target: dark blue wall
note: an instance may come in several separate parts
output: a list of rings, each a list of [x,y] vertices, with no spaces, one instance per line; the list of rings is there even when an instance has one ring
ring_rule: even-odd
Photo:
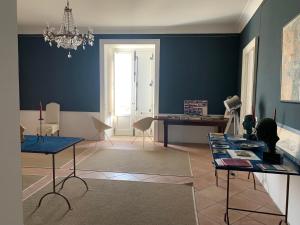
[[[80,50],[72,55],[72,59],[68,60],[66,51],[52,47],[46,44],[41,36],[19,36],[19,65],[20,99],[20,108],[23,110],[37,110],[40,99],[44,104],[53,101],[60,103],[63,111],[82,111],[95,112],[99,111],[99,85],[100,81],[99,72],[99,45],[97,41],[94,48],[90,48],[86,51]]]
[[[43,40],[41,36],[25,35],[19,35],[20,92],[21,110],[28,110],[37,109],[40,99],[44,102],[53,101],[60,102],[63,111],[80,111],[99,112],[99,85],[99,39],[114,39],[118,38],[125,39],[160,39],[160,94],[159,99],[160,113],[183,113],[183,99],[209,99],[209,113],[218,114],[224,114],[223,101],[226,97],[237,93],[238,83],[237,85],[239,62],[239,35],[226,35],[96,35],[95,47],[90,47],[85,51],[80,50],[73,53],[72,60],[67,60],[67,51],[54,47],[50,48]]]
[[[282,49],[282,29],[288,22],[300,13],[300,0],[265,0],[244,30],[241,35],[241,51],[255,36],[259,37],[258,65],[257,72],[256,112],[259,117],[271,117],[275,108],[277,109],[277,118],[278,122],[285,124],[296,129],[300,129],[300,121],[299,117],[300,113],[300,104],[290,103],[285,103],[280,101],[280,87],[281,71]]]

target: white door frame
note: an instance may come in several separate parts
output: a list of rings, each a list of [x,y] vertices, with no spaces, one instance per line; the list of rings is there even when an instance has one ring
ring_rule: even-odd
[[[159,78],[160,74],[159,73],[160,69],[159,64],[160,66],[160,39],[101,39],[99,40],[100,44],[99,46],[100,56],[100,119],[104,120],[105,114],[105,110],[103,110],[107,107],[105,104],[106,94],[105,85],[105,77],[104,64],[105,66],[104,57],[104,46],[107,44],[153,44],[155,47],[155,71],[154,94],[154,115],[158,115],[159,113]],[[158,127],[157,123],[154,123],[154,140],[158,140]]]
[[[240,119],[240,128],[242,128],[242,123],[244,119],[245,114],[245,110],[243,101],[249,93],[245,93],[247,92],[247,83],[248,79],[247,78],[249,69],[248,68],[248,54],[252,51],[254,51],[253,72],[253,80],[252,85],[253,83],[252,103],[252,107],[255,111],[256,101],[256,90],[257,70],[257,61],[258,53],[257,55],[258,47],[258,38],[256,37],[254,38],[253,38],[251,42],[249,42],[247,46],[243,49],[242,68],[241,90],[241,97],[242,105]],[[240,129],[240,133],[242,133],[244,129]]]

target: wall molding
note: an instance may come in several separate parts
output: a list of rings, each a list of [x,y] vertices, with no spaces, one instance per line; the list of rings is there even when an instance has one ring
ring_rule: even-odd
[[[100,136],[94,127],[91,117],[95,117],[100,118],[100,112],[81,112],[61,111],[60,118],[60,132],[61,136],[78,137],[82,137],[88,140],[100,141]],[[207,134],[210,132],[216,132],[216,127],[183,126],[169,126],[169,143],[207,143]],[[39,111],[33,110],[20,110],[20,123],[26,127],[25,135],[26,134],[36,135],[36,130],[39,125],[38,116],[39,118]],[[160,143],[163,141],[164,130],[162,121],[157,122],[157,139]]]
[[[80,112],[60,111],[60,136],[78,137],[82,137],[88,140],[99,140],[100,136],[96,130],[94,126],[92,121],[92,117],[96,117],[99,118],[100,112]],[[20,110],[20,120],[21,124],[25,126],[26,130],[25,131],[26,134],[36,134],[36,130],[39,125],[38,116],[39,118],[39,111],[31,110]]]
[[[265,0],[248,0],[247,4],[246,4],[244,9],[242,12],[238,21],[236,29],[238,33],[241,33],[253,16],[256,12],[257,10],[263,2]]]
[[[236,23],[230,24],[217,24],[207,23],[209,24],[185,25],[176,26],[146,27],[93,27],[93,32],[96,34],[192,34],[190,33],[197,34],[220,34],[235,33],[239,33],[236,27]],[[18,34],[40,34],[44,32],[45,26],[38,26],[18,25]],[[86,28],[78,27],[82,32],[86,32]]]

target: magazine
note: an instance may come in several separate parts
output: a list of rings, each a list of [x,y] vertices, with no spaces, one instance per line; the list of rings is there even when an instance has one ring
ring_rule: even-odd
[[[228,154],[233,158],[238,159],[257,160],[261,160],[254,152],[245,150],[233,150],[229,149],[231,150],[227,150]]]

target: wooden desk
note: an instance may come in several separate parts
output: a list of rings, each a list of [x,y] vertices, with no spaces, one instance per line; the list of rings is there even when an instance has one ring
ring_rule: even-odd
[[[168,147],[168,126],[170,125],[174,125],[193,126],[207,126],[216,127],[218,128],[218,132],[223,133],[226,127],[228,120],[229,119],[221,118],[217,118],[203,117],[195,119],[189,118],[188,119],[184,118],[177,117],[163,116],[157,116],[156,115],[155,120],[160,120],[164,122],[164,147]]]

